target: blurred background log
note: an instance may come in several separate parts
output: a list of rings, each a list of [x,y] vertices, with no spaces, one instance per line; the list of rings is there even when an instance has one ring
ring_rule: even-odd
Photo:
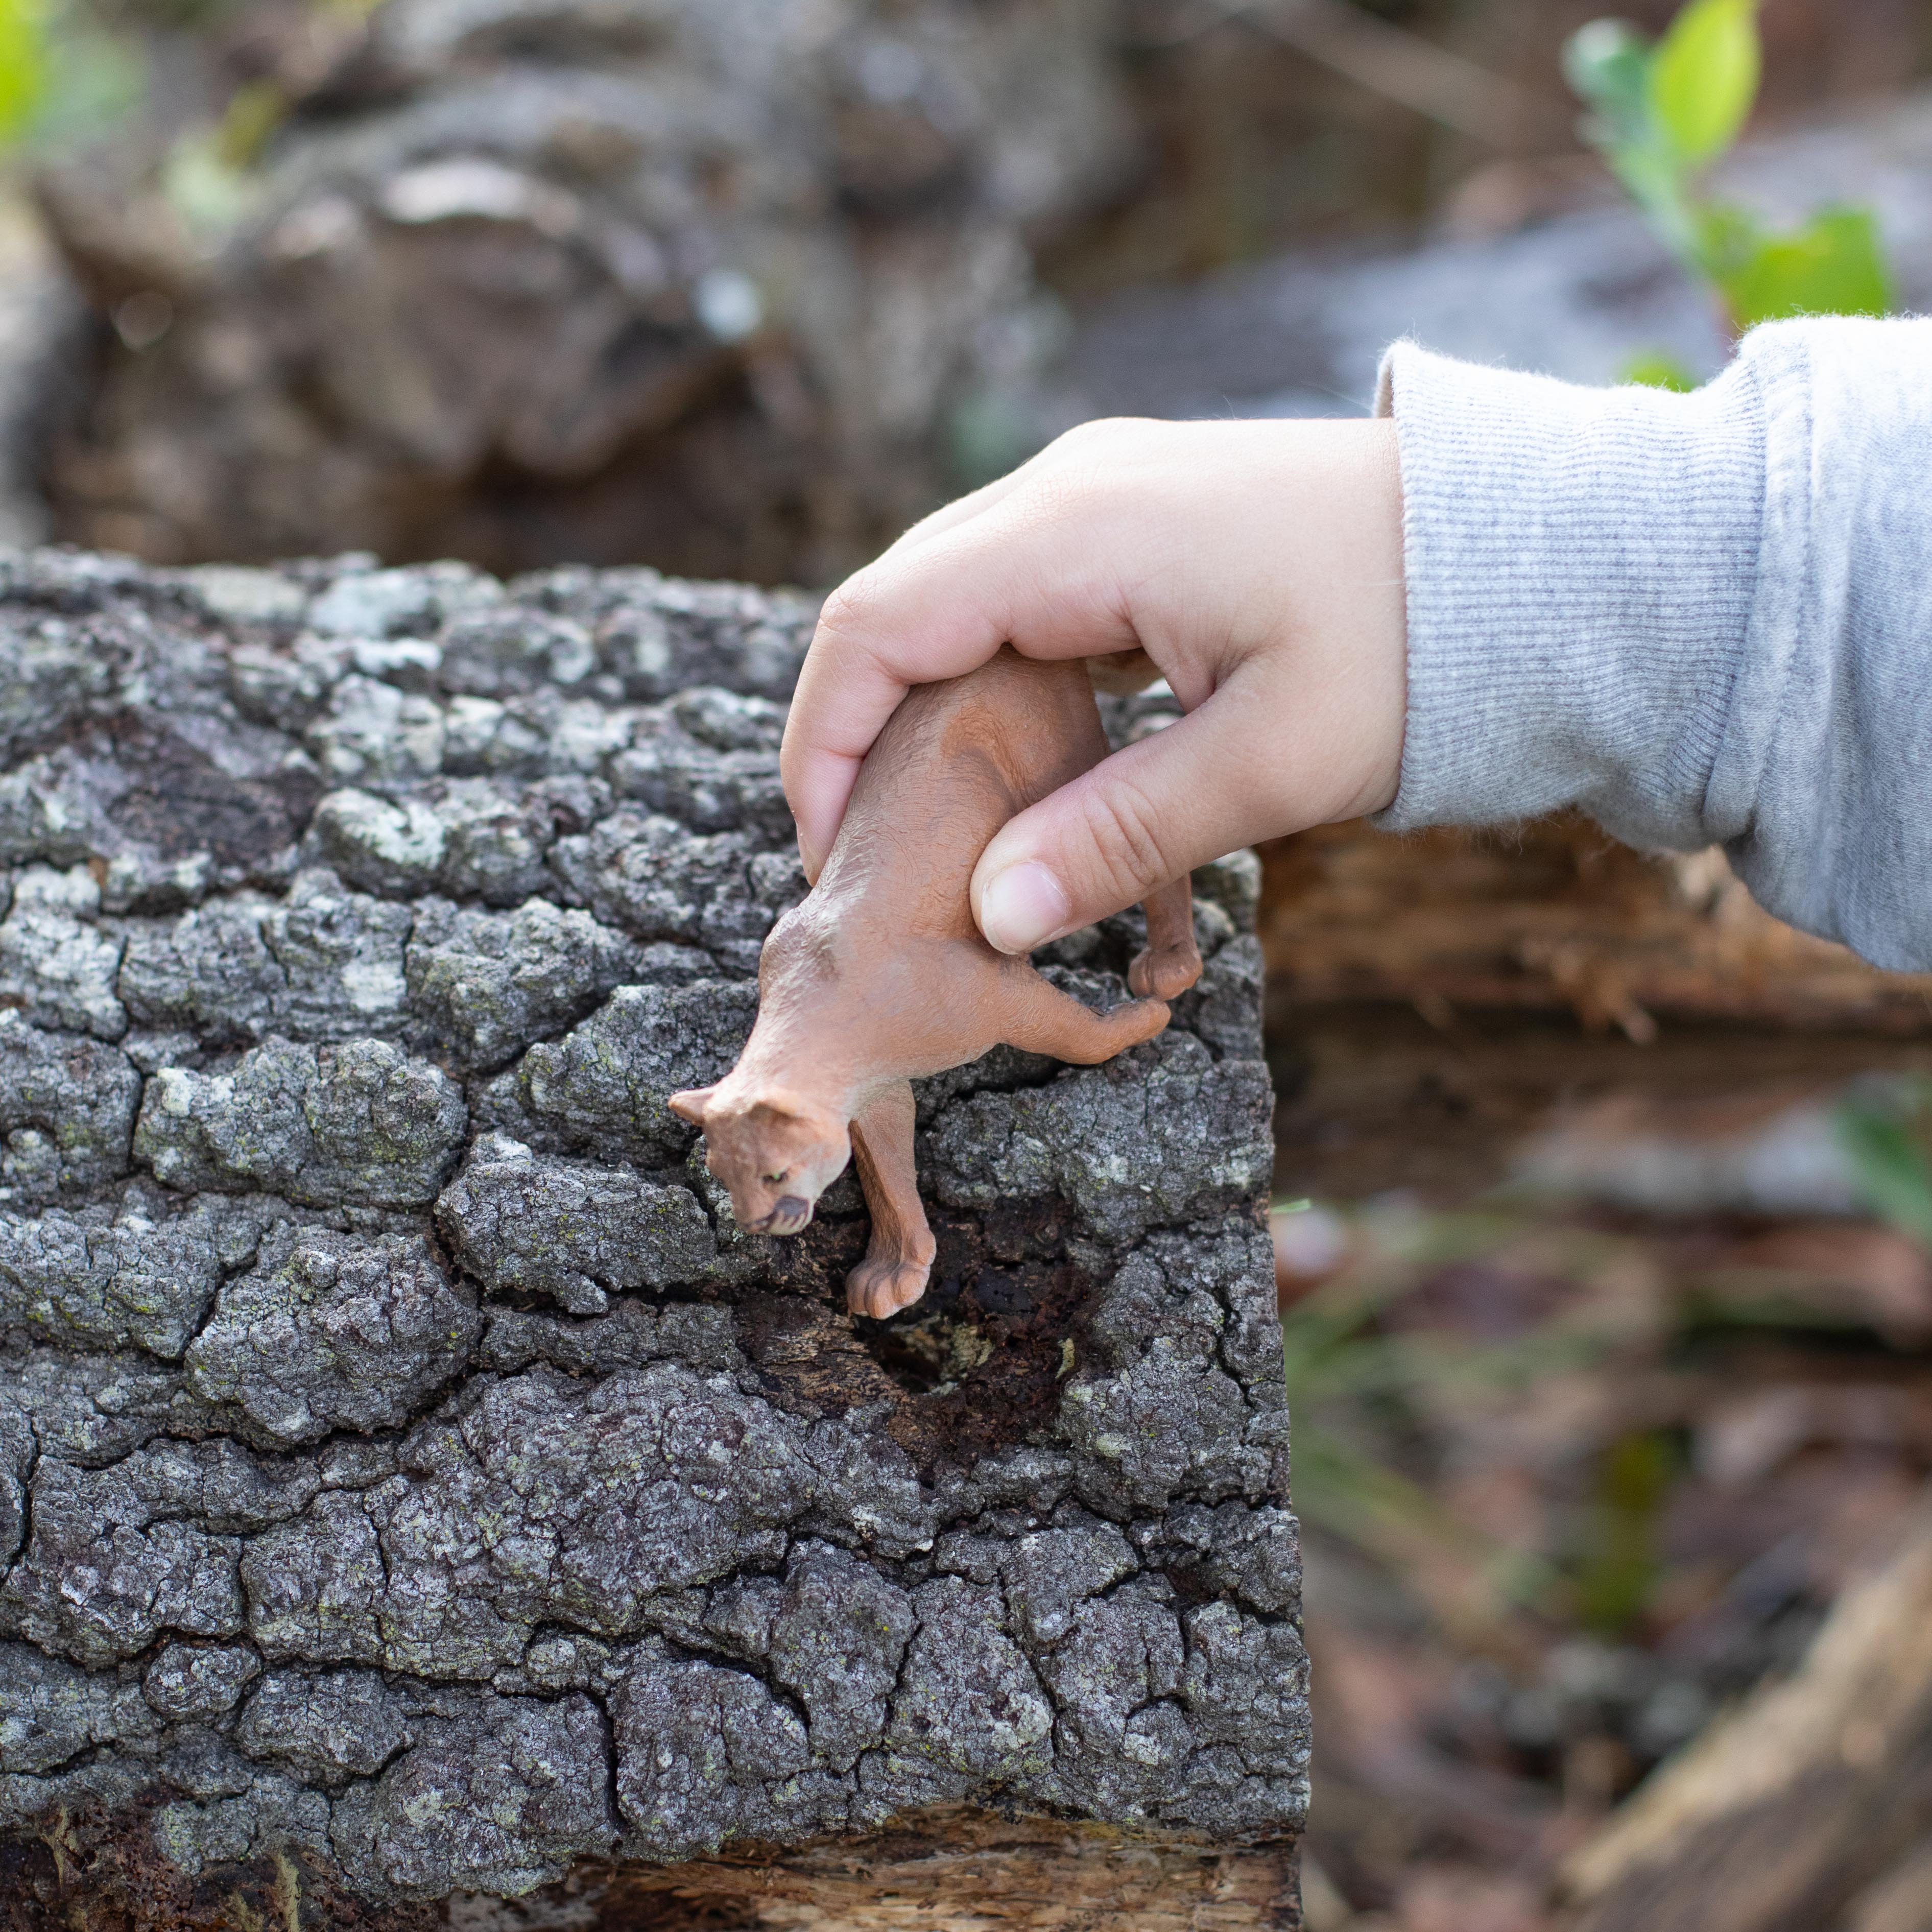
[[[1724,344],[1706,304],[1575,144],[1556,54],[1588,4],[1222,4],[1205,0],[1041,0],[964,10],[942,0],[746,11],[686,0],[497,0],[464,8],[395,0],[363,20],[352,9],[116,0],[155,48],[145,107],[38,170],[40,202],[92,326],[55,354],[76,393],[47,422],[38,462],[56,533],[166,562],[368,548],[392,562],[451,554],[494,568],[626,561],[762,582],[830,583],[948,494],[1001,472],[1083,416],[1352,412],[1365,406],[1380,349],[1411,328],[1443,350],[1606,381],[1636,346],[1714,368]],[[1767,14],[1772,133],[1729,166],[1726,185],[1782,214],[1837,196],[1877,206],[1908,306],[1932,291],[1932,111],[1920,103],[1795,128],[1791,116],[1918,70],[1924,28],[1912,0],[1774,0]]]
[[[1640,854],[1574,814],[1490,835],[1444,830],[1396,838],[1358,823],[1321,828],[1268,848],[1262,931],[1270,960],[1273,993],[1284,1012],[1366,1000],[1409,1004],[1431,1024],[1450,1025],[1459,1008],[1570,1011],[1589,1029],[1614,1027],[1640,1044],[1656,1038],[1658,1018],[1914,1034],[1932,1028],[1932,976],[1881,974],[1844,948],[1798,932],[1759,909],[1716,848],[1695,854]]]
[[[1648,1783],[1610,1828],[1570,1862],[1566,1888],[1580,1906],[1574,1932],[1921,1932],[1932,1923],[1932,1515],[1919,1514],[1885,1569],[1846,1592],[1790,1680],[1762,1690]]]
[[[394,1],[372,15],[244,15],[224,48],[230,103],[212,128],[182,114],[41,171],[40,200],[72,274],[100,320],[85,404],[51,448],[48,482],[60,535],[172,562],[369,548],[392,562],[452,555],[501,570],[570,561],[626,562],[767,582],[836,578],[944,493],[934,435],[964,392],[1030,347],[1030,241],[1092,206],[1124,173],[1132,133],[1106,41],[1109,0],[1056,0],[973,11],[854,0],[801,10],[642,0],[628,6]]]

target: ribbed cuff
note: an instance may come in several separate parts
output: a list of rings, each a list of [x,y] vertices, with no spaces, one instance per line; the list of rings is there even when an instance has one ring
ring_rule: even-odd
[[[1390,829],[1511,822],[1576,803],[1618,836],[1637,844],[1693,848],[1709,842],[1704,808],[1751,611],[1765,496],[1763,406],[1751,370],[1740,364],[1693,396],[1633,387],[1598,390],[1449,360],[1404,342],[1384,360],[1377,407],[1397,424],[1403,494],[1408,628],[1408,710],[1399,795],[1376,822]]]

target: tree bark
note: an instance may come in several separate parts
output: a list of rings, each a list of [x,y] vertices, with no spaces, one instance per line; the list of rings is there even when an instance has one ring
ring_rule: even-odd
[[[885,1927],[908,1898],[956,1915],[1052,1894],[1067,1924],[1288,1926],[1306,1771],[1305,1670],[1264,1198],[1270,1162],[1251,860],[1201,875],[1204,978],[1158,1041],[1084,1070],[1005,1051],[922,1084],[918,1160],[940,1250],[926,1299],[884,1324],[848,1318],[840,1286],[866,1234],[849,1177],[794,1241],[740,1232],[668,1094],[719,1077],[749,1029],[762,936],[803,889],[776,772],[778,732],[812,616],[802,601],[629,572],[556,572],[504,586],[459,566],[158,572],[51,552],[0,562],[0,1888],[18,1925],[413,1927],[446,1904],[596,1883],[610,1928],[831,1909]],[[1048,970],[1078,997],[1112,1004],[1139,935],[1131,916],[1062,941]]]

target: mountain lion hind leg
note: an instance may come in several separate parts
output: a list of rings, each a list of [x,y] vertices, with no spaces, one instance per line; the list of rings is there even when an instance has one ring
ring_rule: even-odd
[[[1185,873],[1180,878],[1159,888],[1143,902],[1148,936],[1148,944],[1132,961],[1128,975],[1130,988],[1138,996],[1168,1001],[1194,986],[1203,968],[1193,932],[1191,881]]]
[[[1029,970],[1018,992],[1018,1006],[1000,1036],[1014,1047],[1078,1064],[1096,1064],[1159,1034],[1167,1024],[1170,1014],[1166,1004],[1156,1000],[1137,999],[1101,1016]]]

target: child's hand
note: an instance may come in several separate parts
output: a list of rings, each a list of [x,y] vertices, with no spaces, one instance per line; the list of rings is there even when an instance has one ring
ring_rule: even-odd
[[[1403,738],[1406,678],[1401,499],[1394,426],[1385,422],[1239,422],[1180,424],[1126,420],[1090,424],[1064,436],[1015,473],[932,514],[828,600],[802,674],[784,738],[781,765],[808,872],[814,878],[833,840],[861,760],[909,685],[964,674],[1010,640],[1024,654],[1048,659],[1145,650],[1190,715],[1120,753],[1009,822],[981,855],[971,886],[975,916],[995,947],[1018,954],[1138,901],[1155,887],[1243,844],[1385,807],[1396,792]]]

